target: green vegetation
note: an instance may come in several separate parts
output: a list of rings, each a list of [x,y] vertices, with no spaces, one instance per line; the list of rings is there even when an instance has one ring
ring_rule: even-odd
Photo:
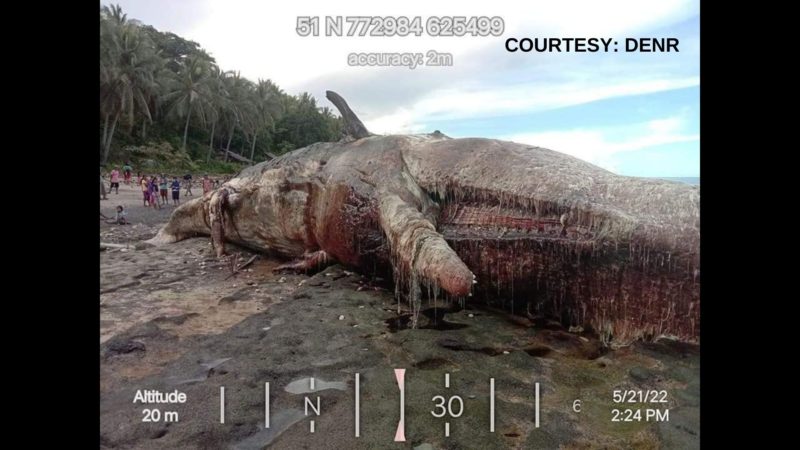
[[[317,107],[315,98],[306,92],[296,96],[288,95],[270,80],[249,81],[237,72],[222,70],[199,44],[126,18],[119,6],[103,6],[100,11],[100,164],[130,162],[146,171],[148,166],[191,170],[234,171],[238,166],[227,152],[234,153],[252,161],[263,161],[270,154],[276,155],[320,141],[334,141],[340,137],[341,121],[328,107]]]

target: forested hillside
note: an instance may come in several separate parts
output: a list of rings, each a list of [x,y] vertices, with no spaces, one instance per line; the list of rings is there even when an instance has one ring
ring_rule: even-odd
[[[118,6],[103,7],[100,12],[100,92],[99,157],[102,165],[131,160],[162,166],[215,167],[233,171],[234,165],[222,163],[235,160],[225,150],[255,162],[266,160],[269,154],[280,154],[315,142],[338,140],[340,133],[340,120],[328,107],[319,107],[314,97],[307,93],[289,95],[269,79],[248,80],[235,71],[219,67],[215,61],[199,44],[128,18]],[[290,63],[285,61],[275,61],[275,65]]]

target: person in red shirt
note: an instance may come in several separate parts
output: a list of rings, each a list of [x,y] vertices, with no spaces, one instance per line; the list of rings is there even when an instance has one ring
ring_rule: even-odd
[[[118,194],[119,184],[119,180],[120,172],[115,168],[111,171],[110,176],[110,187],[109,191],[114,188],[116,194]]]

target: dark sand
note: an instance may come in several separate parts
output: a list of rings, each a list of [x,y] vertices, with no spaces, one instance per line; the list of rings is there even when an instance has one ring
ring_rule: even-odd
[[[470,305],[464,310],[453,309],[442,317],[441,308],[422,317],[419,330],[404,329],[407,321],[390,292],[376,289],[373,281],[335,265],[311,277],[271,273],[279,261],[261,257],[249,269],[230,279],[229,260],[216,260],[207,239],[197,238],[158,248],[101,251],[100,339],[101,343],[101,448],[169,449],[274,448],[278,449],[389,448],[565,448],[570,449],[699,448],[699,358],[697,348],[667,341],[607,351],[592,336],[569,332],[552,323],[533,323],[529,319]],[[110,193],[100,210],[110,217],[116,204],[125,204],[132,226],[101,225],[101,242],[135,243],[153,236],[172,211],[171,205],[159,211],[142,208],[140,190],[122,185],[119,195]],[[667,390],[667,404],[613,404],[613,390]],[[144,405],[132,403],[137,389],[186,392],[187,403],[175,405]],[[461,396],[465,410],[459,418],[433,418],[434,395]],[[406,368],[405,443],[393,443],[400,409],[394,368]],[[347,390],[326,389],[310,394],[290,394],[283,387],[305,378],[345,383]],[[314,400],[320,396],[321,416],[314,418],[316,431],[309,433],[310,419],[303,415],[304,396]],[[360,438],[354,437],[354,374],[361,377]],[[489,378],[496,378],[496,430],[489,432]],[[613,409],[642,409],[642,421],[612,422]],[[271,427],[264,430],[264,382],[270,382]],[[669,422],[645,421],[647,408],[669,409]],[[541,383],[540,428],[534,428],[534,382]],[[226,388],[226,422],[219,423],[219,386]],[[162,421],[143,424],[143,410],[159,408]],[[164,412],[178,412],[178,422],[164,423]],[[231,247],[245,262],[252,253]],[[582,412],[572,410],[574,399],[582,400]],[[444,388],[444,373],[450,373],[450,388]],[[450,437],[444,437],[445,420],[450,422]]]

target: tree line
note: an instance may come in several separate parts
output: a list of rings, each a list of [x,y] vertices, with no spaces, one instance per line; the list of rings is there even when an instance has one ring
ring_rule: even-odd
[[[100,8],[100,160],[106,164],[113,149],[125,144],[142,144],[150,140],[166,140],[175,144],[195,158],[209,162],[217,150],[223,151],[226,162],[230,151],[254,161],[264,158],[268,153],[279,154],[320,141],[334,141],[340,137],[341,121],[328,107],[318,107],[315,98],[306,92],[293,97],[269,80],[251,81],[241,76],[239,72],[222,70],[211,56],[195,42],[186,40],[171,32],[161,32],[136,20],[129,20],[118,5]]]

